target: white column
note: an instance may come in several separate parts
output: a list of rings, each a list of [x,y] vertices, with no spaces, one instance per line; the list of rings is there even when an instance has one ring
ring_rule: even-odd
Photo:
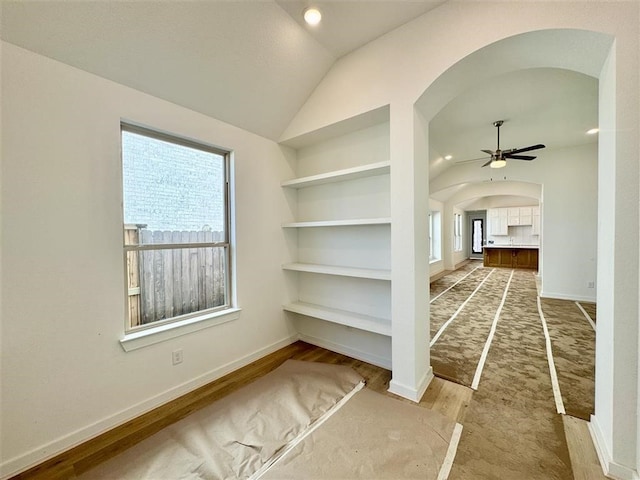
[[[429,276],[428,227],[428,128],[422,117],[415,111],[412,104],[392,104],[390,111],[391,202],[392,312],[392,378],[388,391],[418,402],[433,377],[429,359],[429,307],[428,298]]]
[[[638,353],[639,231],[639,192],[638,98],[638,71],[633,71],[625,62],[616,62],[616,50],[620,54],[621,45],[614,45],[600,75],[598,197],[598,223],[597,296],[598,310],[596,344],[596,395],[595,412],[591,424],[600,456],[608,473],[617,478],[637,478],[638,415]],[[638,47],[627,45],[626,49]]]

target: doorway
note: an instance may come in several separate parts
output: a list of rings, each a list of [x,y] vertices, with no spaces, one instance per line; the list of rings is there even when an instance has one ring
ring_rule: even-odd
[[[469,236],[469,251],[470,253],[469,258],[478,259],[483,259],[483,247],[486,242],[486,210],[482,211],[476,211],[468,212],[469,228],[470,235]]]

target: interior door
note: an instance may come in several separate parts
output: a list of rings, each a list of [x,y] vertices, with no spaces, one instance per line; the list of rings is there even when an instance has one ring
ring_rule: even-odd
[[[482,254],[483,252],[484,221],[483,219],[478,218],[472,220],[471,239],[471,250],[472,254]]]

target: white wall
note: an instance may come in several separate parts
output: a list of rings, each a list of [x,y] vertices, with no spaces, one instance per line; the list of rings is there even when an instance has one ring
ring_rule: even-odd
[[[2,400],[2,476],[41,460],[291,342],[296,334],[282,313],[281,303],[287,296],[280,264],[290,260],[280,225],[290,212],[279,182],[294,175],[287,156],[291,153],[273,142],[202,115],[64,65],[5,43],[2,47]],[[228,148],[234,151],[237,249],[237,296],[242,312],[238,320],[127,353],[120,346],[125,318],[119,131],[121,118]],[[171,351],[183,348],[184,363],[172,367]]]

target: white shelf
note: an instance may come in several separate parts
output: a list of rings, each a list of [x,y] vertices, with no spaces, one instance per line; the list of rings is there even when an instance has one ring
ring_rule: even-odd
[[[324,184],[369,177],[386,174],[390,172],[390,161],[376,163],[340,170],[311,176],[303,177],[282,182],[282,187],[297,188],[302,188]]]
[[[390,225],[391,221],[391,217],[384,217],[382,218],[360,219],[339,220],[317,221],[298,222],[286,223],[281,226],[284,228],[296,228],[319,227],[354,226],[381,225]]]
[[[294,132],[287,130],[279,143],[297,149],[308,146],[317,144],[324,141],[342,136],[356,131],[387,122],[389,122],[390,114],[390,106],[387,104],[372,110],[367,111],[349,118],[309,131],[302,131]]]
[[[298,263],[292,263],[281,266],[285,270],[330,275],[369,279],[391,281],[391,274],[390,270],[380,270],[356,268],[314,264]]]
[[[387,336],[391,336],[391,328],[390,321],[385,319],[346,311],[302,302],[295,302],[283,306],[284,310],[343,325]]]

